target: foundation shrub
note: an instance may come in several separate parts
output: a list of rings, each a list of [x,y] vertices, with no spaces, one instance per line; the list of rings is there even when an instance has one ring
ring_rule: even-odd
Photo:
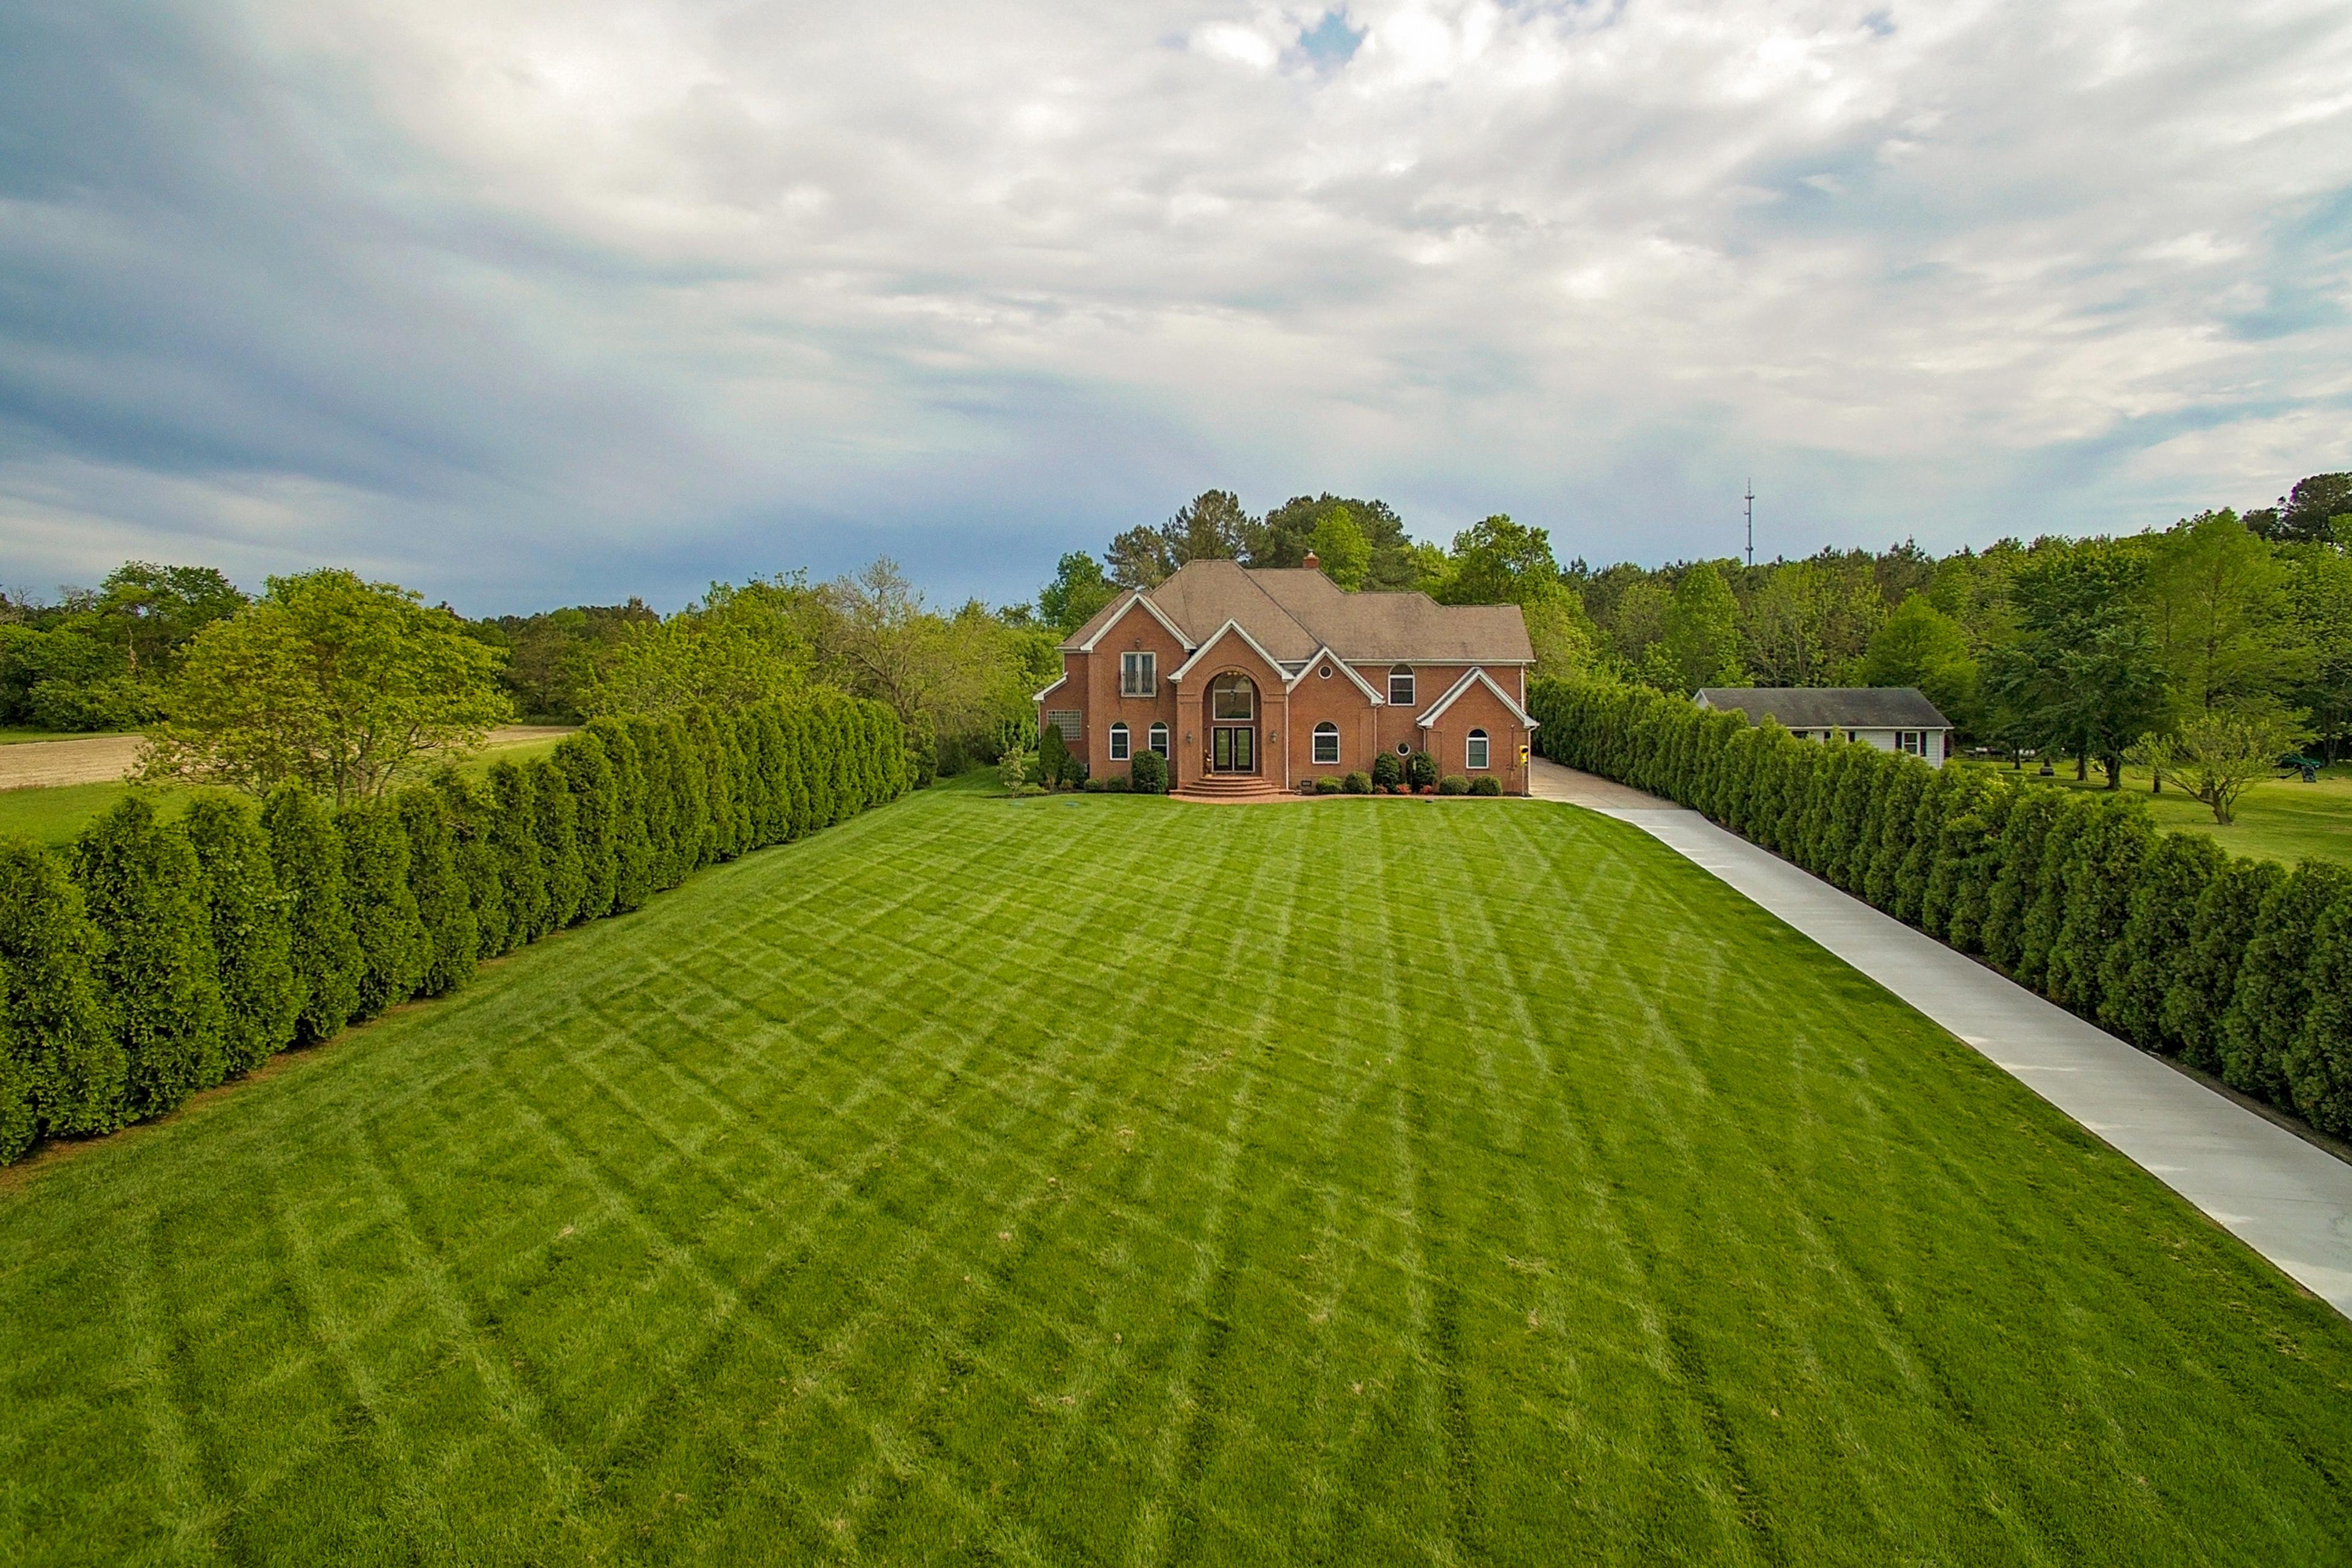
[[[1501,782],[1491,774],[1482,774],[1471,782],[1468,793],[1473,795],[1492,797],[1502,795]]]
[[[1369,795],[1371,790],[1371,780],[1369,774],[1360,771],[1353,771],[1344,776],[1342,786],[1345,793],[1357,795]]]
[[[1131,762],[1129,778],[1131,790],[1136,793],[1164,794],[1168,787],[1168,763],[1159,752],[1148,749],[1136,754]]]
[[[1338,795],[1343,792],[1345,785],[1343,777],[1337,775],[1324,775],[1314,780],[1311,784],[1316,794],[1328,795]]]
[[[1370,771],[1370,783],[1384,793],[1403,783],[1404,773],[1401,759],[1392,752],[1383,751],[1375,759]]]
[[[1452,796],[1465,795],[1469,794],[1470,786],[1468,779],[1463,775],[1446,775],[1441,779],[1438,787],[1438,795]]]
[[[1434,787],[1438,782],[1439,769],[1436,761],[1424,751],[1416,751],[1404,760],[1405,783],[1417,792]]]

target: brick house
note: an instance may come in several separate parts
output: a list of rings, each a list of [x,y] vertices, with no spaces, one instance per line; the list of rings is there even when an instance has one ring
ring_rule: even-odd
[[[1320,776],[1370,771],[1380,753],[1429,751],[1443,775],[1495,776],[1507,794],[1527,793],[1526,752],[1535,723],[1524,710],[1532,648],[1517,605],[1444,606],[1420,593],[1343,592],[1308,558],[1301,569],[1249,569],[1222,559],[1191,562],[1153,589],[1123,592],[1060,646],[1063,677],[1036,695],[1041,725],[1055,724],[1094,776],[1125,775],[1135,754],[1150,748],[1170,759],[1172,788],[1190,795],[1272,795]]]

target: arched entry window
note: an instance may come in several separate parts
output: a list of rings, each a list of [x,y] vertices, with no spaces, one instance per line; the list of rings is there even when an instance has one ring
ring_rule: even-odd
[[[1401,664],[1391,668],[1388,679],[1388,700],[1392,706],[1411,706],[1414,701],[1414,676],[1412,667]]]
[[[1114,762],[1124,762],[1129,760],[1130,751],[1130,732],[1128,725],[1121,721],[1112,723],[1109,731],[1109,759]]]
[[[1312,763],[1318,765],[1337,765],[1340,759],[1339,732],[1337,724],[1328,721],[1316,723],[1312,734]]]
[[[1211,688],[1212,719],[1220,721],[1247,721],[1255,717],[1255,684],[1246,676],[1236,673],[1218,677]]]
[[[1486,770],[1489,766],[1489,744],[1487,733],[1482,729],[1473,729],[1468,733],[1465,744],[1465,768],[1471,770]]]
[[[1169,727],[1163,722],[1155,722],[1150,728],[1148,734],[1148,748],[1165,758],[1169,755]]]

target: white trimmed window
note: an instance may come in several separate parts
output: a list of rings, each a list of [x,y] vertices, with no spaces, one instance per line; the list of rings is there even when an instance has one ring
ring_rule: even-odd
[[[1918,755],[1921,752],[1921,731],[1901,731],[1896,733],[1897,749],[1905,754]]]
[[[1114,722],[1108,731],[1109,759],[1114,762],[1125,762],[1129,760],[1130,751],[1130,731],[1125,722]]]
[[[1312,763],[1318,765],[1337,765],[1340,759],[1340,744],[1339,729],[1334,722],[1323,721],[1315,725],[1312,734]]]
[[[1489,766],[1489,744],[1487,733],[1482,729],[1473,729],[1468,733],[1465,742],[1465,767],[1469,770],[1486,770]]]
[[[1148,734],[1148,748],[1165,758],[1169,755],[1169,727],[1163,722],[1155,722],[1150,728]]]
[[[1249,721],[1255,717],[1255,684],[1244,676],[1231,674],[1219,677],[1212,685],[1212,718],[1218,721]]]
[[[1149,651],[1129,651],[1121,654],[1121,677],[1120,696],[1151,698],[1156,695],[1156,654]]]
[[[1392,668],[1388,677],[1388,700],[1391,705],[1408,706],[1413,703],[1415,687],[1413,672],[1410,666],[1399,665]]]

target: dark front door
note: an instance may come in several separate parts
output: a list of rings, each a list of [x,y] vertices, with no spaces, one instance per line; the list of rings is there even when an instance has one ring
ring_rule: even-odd
[[[1255,772],[1254,726],[1221,725],[1212,728],[1211,772],[1247,773]]]

